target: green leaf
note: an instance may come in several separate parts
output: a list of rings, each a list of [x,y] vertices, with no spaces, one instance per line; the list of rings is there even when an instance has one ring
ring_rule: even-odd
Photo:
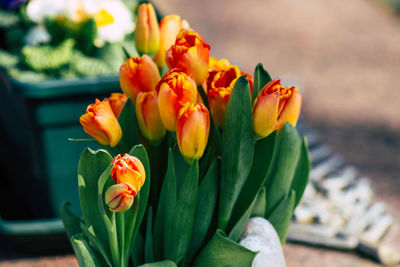
[[[251,217],[265,217],[266,205],[266,189],[267,188],[263,187],[257,198],[253,211]]]
[[[267,194],[267,199],[266,206],[267,204],[266,214],[268,217],[272,210],[276,207],[279,201],[289,194],[290,188],[297,163],[300,154],[301,140],[295,128],[287,123],[286,123],[279,134],[275,145],[271,167],[268,171],[266,184]]]
[[[122,130],[122,137],[118,145],[122,153],[128,153],[133,146],[140,143],[140,137],[139,132],[137,126],[137,120],[135,111],[135,107],[131,101],[126,101],[126,102],[122,110],[118,119]]]
[[[306,138],[304,136],[301,146],[301,150],[299,159],[297,163],[296,169],[294,175],[291,186],[291,189],[295,190],[296,194],[296,196],[294,208],[295,209],[299,203],[302,197],[308,182],[309,174],[311,168],[311,164],[308,151],[308,146]]]
[[[253,260],[256,254],[256,253],[246,248],[226,237],[222,230],[217,230],[214,236],[206,246],[200,253],[194,262],[193,267],[207,267],[211,266],[228,267],[232,266],[239,267],[247,267],[251,266]]]
[[[230,220],[228,229],[231,229],[248,209],[264,186],[267,178],[267,174],[270,167],[276,139],[276,131],[267,137],[257,141],[255,144],[254,156],[251,170],[248,178],[241,191],[235,206]]]
[[[92,228],[95,236],[99,241],[107,247],[107,251],[110,251],[109,247],[108,232],[104,223],[102,214],[100,213],[98,205],[98,182],[99,178],[105,169],[110,166],[112,159],[109,153],[104,150],[100,150],[94,151],[88,148],[82,152],[78,167],[78,188],[81,207],[83,216],[87,227]]]
[[[189,247],[193,228],[197,197],[198,197],[198,178],[199,172],[197,160],[189,167],[185,180],[179,193],[176,205],[173,209],[173,213],[169,208],[169,212],[171,212],[172,222],[166,229],[164,243],[164,258],[167,259],[172,260],[177,263],[181,261],[185,255]]]
[[[293,215],[293,211],[295,202],[296,194],[294,190],[291,190],[288,196],[281,200],[278,205],[267,218],[267,219],[274,227],[277,232],[281,242],[282,246],[284,245],[290,224],[291,219]]]
[[[146,228],[145,250],[145,262],[153,262],[154,260],[153,242],[152,231],[152,223],[153,225],[152,218],[152,207],[150,207],[148,211],[147,223]]]
[[[181,154],[178,145],[175,145],[173,149],[174,162],[176,179],[177,185],[177,192],[179,192],[185,180],[187,173],[188,170],[190,166],[185,160]]]
[[[158,262],[150,263],[138,266],[141,267],[175,267],[177,266],[173,261],[165,260],[167,261],[162,261]]]
[[[140,232],[137,235],[135,240],[134,241],[134,245],[131,252],[131,258],[132,264],[133,266],[137,266],[144,263],[144,240]]]
[[[216,208],[218,189],[218,179],[219,163],[217,159],[212,163],[209,169],[201,183],[200,183],[195,215],[195,219],[193,229],[191,241],[188,251],[187,262],[191,262],[192,259],[196,254],[198,250],[203,243],[209,228]]]
[[[173,219],[171,215],[174,211],[177,196],[176,189],[176,181],[173,157],[171,150],[169,150],[168,159],[168,165],[163,184],[161,191],[156,213],[156,218],[154,228],[154,240],[158,240],[154,244],[154,249],[155,259],[159,260],[163,258],[163,253],[164,236],[167,230],[171,228],[170,225]]]
[[[262,64],[260,62],[256,67],[254,72],[254,76],[253,95],[253,101],[256,99],[259,93],[265,85],[271,81],[272,81],[272,79],[268,72],[264,69]]]
[[[252,112],[250,90],[248,82],[243,74],[236,82],[227,105],[224,121],[223,138],[222,163],[219,210],[218,219],[218,225],[223,231],[227,228],[230,217],[236,200],[248,176],[251,166],[254,150],[254,141],[252,121]]]
[[[82,218],[75,214],[69,207],[71,204],[67,202],[64,202],[61,206],[60,211],[60,215],[62,219],[66,233],[69,239],[74,235],[81,233],[82,233],[82,231],[80,227],[80,223],[82,222]]]
[[[79,264],[79,266],[92,267],[107,266],[105,263],[99,255],[89,244],[89,243],[82,232],[81,234],[77,234],[73,236],[72,235],[71,242],[73,248]]]
[[[93,233],[93,229],[88,229],[83,221],[81,221],[80,226],[81,230],[85,235],[86,239],[88,240],[90,245],[98,251],[103,258],[107,264],[108,266],[112,266],[111,259],[107,258],[108,252],[107,252],[103,243],[100,243],[100,240],[95,238],[94,234]]]

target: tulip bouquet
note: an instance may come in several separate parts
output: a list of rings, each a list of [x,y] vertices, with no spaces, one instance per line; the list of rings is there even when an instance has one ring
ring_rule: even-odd
[[[151,4],[143,4],[139,7],[135,40],[140,57],[129,57],[120,68],[119,76],[123,94],[115,93],[108,98],[90,105],[80,119],[83,129],[105,148],[95,151],[87,148],[81,155],[78,170],[78,183],[83,219],[72,213],[67,204],[62,206],[61,215],[79,262],[82,266],[126,266],[130,265],[157,266],[250,266],[256,254],[237,243],[249,218],[254,215],[267,218],[275,228],[283,246],[294,209],[299,202],[307,183],[310,166],[306,140],[300,138],[295,128],[299,116],[302,98],[297,88],[283,86],[278,78],[273,80],[261,64],[256,66],[253,77],[225,59],[220,60],[209,57],[210,47],[202,37],[188,26],[187,22],[175,15],[167,16],[158,24]]]

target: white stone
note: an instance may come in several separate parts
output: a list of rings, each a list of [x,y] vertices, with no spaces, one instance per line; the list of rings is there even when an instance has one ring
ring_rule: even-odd
[[[250,219],[241,237],[240,244],[249,249],[258,253],[255,258],[252,264],[252,267],[284,267],[286,266],[283,252],[281,244],[277,233],[272,225],[265,219],[261,217],[255,217]]]

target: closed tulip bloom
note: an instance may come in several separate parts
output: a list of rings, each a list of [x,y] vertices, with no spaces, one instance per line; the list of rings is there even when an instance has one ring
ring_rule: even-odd
[[[180,68],[184,70],[187,74],[191,74],[198,85],[202,84],[206,79],[208,75],[209,59],[209,55],[210,47],[199,34],[192,30],[182,30],[178,35],[174,45],[170,47],[166,54],[166,61],[167,65],[170,69],[175,68]]]
[[[111,186],[106,190],[105,195],[105,202],[108,206],[110,210],[110,211],[117,212],[123,212],[129,209],[132,205],[134,201],[134,197],[135,197],[137,193],[136,188],[128,183],[118,183],[120,184],[115,184]]]
[[[159,47],[160,39],[160,31],[155,11],[151,4],[141,4],[138,9],[138,13],[137,17],[135,33],[135,39],[136,47],[139,53],[144,54],[152,54],[156,53]]]
[[[160,22],[160,43],[159,48],[156,54],[153,59],[159,68],[163,68],[165,65],[165,58],[167,50],[175,43],[177,36],[182,29],[188,29],[189,25],[187,21],[182,19],[177,15],[168,15],[163,18]]]
[[[161,120],[161,119],[158,107],[158,99],[156,91],[150,92],[143,92],[138,94],[136,101],[136,114],[138,122],[139,128],[144,137],[150,141],[155,143],[163,138],[166,134],[166,130]]]
[[[187,162],[191,163],[195,159],[200,159],[202,156],[206,147],[208,139],[210,126],[210,121],[209,112],[207,108],[202,104],[198,103],[187,103],[179,112],[177,126],[177,139],[179,148],[181,153]]]
[[[111,171],[111,176],[114,182],[118,184],[121,183],[128,183],[135,187],[139,191],[145,181],[145,170],[143,165],[141,161],[137,158],[128,154],[124,154],[122,157],[118,155],[113,159],[112,163],[114,165]]]
[[[156,64],[152,60],[149,56],[145,55],[141,57],[132,57],[126,60],[124,64],[120,68],[119,75],[120,85],[122,90],[126,95],[132,99],[133,103],[136,103],[136,97],[139,92],[145,92],[154,91],[157,84],[161,79],[159,71]]]
[[[113,112],[109,102],[107,100],[101,101],[96,99],[95,103],[88,106],[85,114],[80,117],[80,122],[83,127],[85,132],[97,140],[100,144],[104,145],[108,145],[114,147],[118,144],[122,136],[122,131],[119,123]]]
[[[166,129],[173,132],[176,131],[176,125],[178,113],[181,108],[187,103],[195,103],[197,98],[197,89],[196,84],[192,77],[181,71],[173,69],[166,74],[157,86],[156,90],[158,91],[158,106],[161,119]]]
[[[300,113],[302,98],[297,88],[293,86],[287,87],[282,87],[280,79],[277,79],[270,82],[265,86],[257,97],[253,105],[253,127],[255,132],[260,139],[267,136],[276,130],[280,130],[286,122],[295,126],[297,122]]]
[[[111,93],[110,97],[107,98],[108,102],[109,102],[115,116],[118,118],[125,104],[127,99],[128,99],[126,95],[121,93]]]

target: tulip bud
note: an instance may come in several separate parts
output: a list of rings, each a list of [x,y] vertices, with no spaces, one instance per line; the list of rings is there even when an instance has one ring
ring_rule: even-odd
[[[136,20],[135,38],[136,48],[140,54],[152,54],[156,52],[159,48],[160,36],[160,32],[158,23],[155,11],[151,4],[141,4],[138,9],[137,22]]]
[[[181,153],[187,162],[191,163],[195,159],[201,158],[203,154],[207,144],[209,133],[210,123],[210,119],[208,109],[203,105],[199,103],[187,103],[179,112],[177,124],[177,139],[179,148]]]
[[[209,55],[210,47],[199,34],[192,30],[182,30],[178,35],[174,45],[167,51],[166,56],[166,60],[167,64],[170,69],[175,68],[179,68],[183,70],[188,74],[192,74],[197,85],[201,85],[203,81],[205,81],[208,75],[209,59]]]
[[[114,165],[111,171],[111,176],[114,182],[118,184],[121,183],[128,183],[135,187],[139,191],[141,187],[145,181],[145,170],[143,165],[139,159],[135,157],[128,154],[124,154],[122,158],[119,154],[113,159],[112,163]]]
[[[165,56],[167,51],[175,42],[177,36],[182,29],[188,29],[189,25],[187,21],[182,19],[177,15],[168,15],[163,18],[160,22],[160,43],[159,48],[156,54],[153,59],[159,68],[163,68],[165,64]]]
[[[133,103],[136,103],[136,97],[139,92],[146,92],[155,90],[157,84],[161,78],[158,69],[156,65],[149,56],[145,55],[141,57],[132,57],[126,60],[124,64],[120,68],[119,76],[121,89],[127,96],[131,98]]]
[[[80,117],[80,122],[83,127],[85,132],[96,139],[100,144],[104,145],[108,145],[114,147],[118,144],[122,136],[122,131],[119,123],[117,119],[114,114],[109,102],[107,100],[101,101],[96,99],[95,103],[88,106],[85,114]]]
[[[126,102],[127,98],[128,97],[124,94],[118,93],[111,93],[110,97],[107,98],[108,102],[109,102],[113,112],[116,117],[118,118]]]
[[[132,205],[134,201],[134,197],[135,197],[137,193],[136,188],[128,183],[118,183],[120,184],[115,184],[111,186],[106,190],[105,195],[105,202],[108,206],[110,210],[110,211],[117,212],[123,212],[129,209]]]
[[[197,98],[197,88],[195,82],[192,77],[176,69],[172,69],[162,78],[158,85],[156,89],[158,93],[158,106],[161,119],[166,129],[170,131],[176,131],[176,123],[179,110],[187,103],[195,103]]]
[[[155,143],[163,138],[166,134],[166,130],[161,120],[161,119],[158,107],[158,99],[156,91],[150,92],[143,92],[138,94],[136,101],[136,114],[138,122],[139,128],[144,137],[150,141]]]
[[[276,130],[280,130],[286,122],[287,122],[295,126],[297,122],[300,113],[302,98],[297,88],[293,86],[289,87],[283,87],[279,78],[270,82],[263,88],[253,104],[253,127],[255,132],[260,139],[267,136]]]

